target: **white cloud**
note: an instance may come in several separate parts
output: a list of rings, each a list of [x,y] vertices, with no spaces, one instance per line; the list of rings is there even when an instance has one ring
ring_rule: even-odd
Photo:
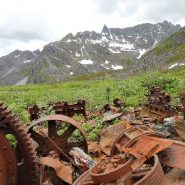
[[[75,33],[79,31],[90,30],[94,30],[100,32],[104,24],[106,24],[110,27],[124,27],[136,25],[136,24],[146,22],[161,22],[166,19],[175,23],[179,23],[185,26],[185,13],[184,8],[185,4],[185,0],[165,0],[161,1],[157,0],[115,0],[5,0],[0,0],[0,55],[5,54],[15,49],[36,49],[41,47],[46,43],[60,39],[70,32]]]

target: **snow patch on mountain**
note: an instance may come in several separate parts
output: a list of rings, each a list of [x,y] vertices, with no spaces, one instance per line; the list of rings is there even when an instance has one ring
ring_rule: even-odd
[[[139,52],[140,53],[138,57],[136,58],[139,59],[140,59],[143,54],[146,53],[147,50],[146,49],[143,49],[139,50]]]
[[[85,65],[92,65],[93,63],[93,61],[91,60],[83,60],[79,61],[80,64]]]
[[[81,56],[81,54],[77,52],[75,54],[76,58],[77,57]]]
[[[71,68],[71,66],[69,65],[64,65],[68,68]]]
[[[24,78],[16,83],[15,86],[21,85],[25,85],[26,84],[28,80],[28,76]]]
[[[22,62],[24,63],[24,64],[32,62],[32,60],[26,60]]]
[[[117,70],[123,69],[123,66],[119,65],[112,65],[112,67],[111,65],[112,69]]]
[[[129,44],[128,42],[124,43],[120,44],[122,43],[112,42],[110,42],[109,47],[118,48],[119,48],[123,51],[126,50],[126,51],[134,49],[134,48],[133,44]]]
[[[171,65],[167,68],[171,69],[176,67],[183,66],[185,65],[185,63],[176,63]]]
[[[14,67],[10,69],[0,78],[3,78],[10,74],[11,73],[17,68]]]
[[[122,53],[118,50],[116,50],[116,51],[110,48],[109,47],[109,51],[112,53]]]

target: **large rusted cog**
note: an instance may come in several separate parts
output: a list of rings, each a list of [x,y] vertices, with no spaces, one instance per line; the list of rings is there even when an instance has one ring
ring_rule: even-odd
[[[16,157],[14,151],[9,142],[4,135],[0,134],[0,168],[0,185],[8,185],[6,184],[16,185],[17,181],[17,168]]]
[[[74,147],[78,147],[82,149],[86,152],[87,152],[88,148],[87,142],[85,136],[85,134],[80,125],[80,124],[73,119],[69,117],[62,115],[50,115],[41,118],[33,122],[28,131],[31,135],[31,136],[38,145],[37,150],[38,154],[42,156],[48,156],[48,154],[52,151],[57,151],[59,155],[61,160],[65,160],[66,158],[67,162],[71,156],[69,155],[69,151]],[[75,138],[74,133],[78,134]]]
[[[0,169],[4,168],[3,169],[3,173],[7,175],[3,177],[6,180],[2,181],[0,180],[1,185],[32,185],[35,183],[36,179],[36,153],[30,137],[27,133],[22,124],[17,117],[11,113],[12,112],[6,108],[1,102],[0,104],[0,138],[1,142],[0,151],[1,152],[0,157]],[[15,143],[14,144],[9,140],[6,138],[13,138],[13,139]]]

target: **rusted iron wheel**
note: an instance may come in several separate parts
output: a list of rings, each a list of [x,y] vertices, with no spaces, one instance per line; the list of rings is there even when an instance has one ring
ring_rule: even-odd
[[[150,185],[148,184],[155,185],[165,185],[165,177],[160,163],[159,159],[157,155],[153,155],[155,156],[153,157],[144,164],[146,166],[134,171],[131,176],[131,181],[133,185]]]
[[[91,175],[90,174],[90,170],[88,170],[88,171],[82,174],[72,185],[99,185],[93,181]]]
[[[163,172],[157,155],[154,156],[154,157],[149,160],[141,167],[133,172],[131,172],[131,170],[127,169],[127,173],[128,175],[126,179],[124,175],[124,174],[118,178],[113,181],[110,182],[111,179],[112,179],[112,177],[107,180],[101,177],[98,181],[94,180],[92,174],[90,170],[85,173],[78,178],[73,184],[74,185],[109,185],[107,184],[116,185],[123,185],[121,184],[130,185],[165,185],[166,180]],[[113,176],[110,173],[109,176]],[[105,183],[105,181],[108,181],[108,182]],[[107,175],[106,179],[108,177]]]
[[[56,151],[60,154],[60,159],[69,161],[68,159],[70,158],[69,151],[74,147],[78,147],[82,149],[86,152],[87,152],[88,148],[87,142],[85,136],[85,134],[80,125],[80,124],[73,119],[69,117],[62,115],[50,115],[41,118],[33,122],[28,131],[33,139],[38,145],[37,150],[38,154],[42,156],[48,156],[51,151]],[[76,134],[78,135],[73,135]]]
[[[185,143],[183,142],[178,141],[174,140],[172,140],[173,144],[171,146],[164,150],[159,153],[158,155],[162,166],[166,166],[168,167],[175,168],[183,170],[185,170],[185,162],[184,158],[185,154]]]
[[[0,167],[6,175],[4,178],[5,180],[1,181],[2,179],[0,180],[0,184],[7,185],[32,185],[35,183],[37,174],[36,171],[36,153],[33,145],[32,140],[28,134],[23,126],[23,125],[16,116],[12,114],[10,110],[8,110],[1,102],[0,104],[0,144],[1,142],[0,151]],[[5,168],[2,167],[5,166]]]
[[[95,183],[105,183],[112,182],[120,178],[125,175],[130,171],[131,171],[131,166],[134,161],[134,158],[131,156],[127,157],[127,156],[123,154],[124,155],[117,155],[110,157],[108,157],[93,167],[90,172],[92,178]]]

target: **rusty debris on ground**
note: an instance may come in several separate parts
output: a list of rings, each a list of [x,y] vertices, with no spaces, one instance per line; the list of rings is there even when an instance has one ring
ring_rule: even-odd
[[[126,104],[120,99],[114,99],[112,104],[106,104],[94,112],[87,112],[85,100],[79,100],[73,104],[66,102],[49,103],[46,107],[40,107],[37,105],[29,106],[28,111],[31,123],[28,128],[2,103],[0,103],[0,185],[152,185],[178,185],[185,184],[185,93],[181,94],[179,98],[181,104],[174,107],[171,104],[171,96],[162,91],[161,87],[151,87],[146,97],[147,101],[144,106],[125,111]],[[92,126],[96,126],[96,117],[100,118],[102,126],[100,138],[95,141],[88,140],[83,125],[74,119],[75,114],[84,116],[84,122],[88,123]]]

